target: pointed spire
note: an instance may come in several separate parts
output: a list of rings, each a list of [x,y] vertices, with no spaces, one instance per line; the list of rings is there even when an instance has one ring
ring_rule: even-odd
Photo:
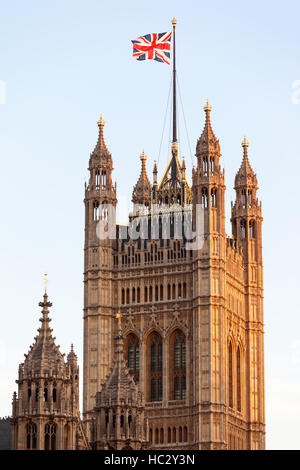
[[[248,156],[248,152],[249,142],[246,137],[245,135],[244,138],[241,144],[243,148],[243,156],[241,165],[236,175],[235,180],[235,188],[238,186],[243,186],[249,183],[252,184],[257,185],[257,181],[256,176],[250,164]]]
[[[141,173],[136,185],[135,185],[132,196],[132,202],[135,204],[150,205],[151,199],[151,184],[149,179],[147,175],[146,166],[147,155],[145,154],[144,148],[140,156],[141,163]]]
[[[99,133],[98,140],[93,152],[91,153],[96,155],[98,156],[107,155],[111,156],[110,155],[110,153],[107,148],[104,138],[104,130],[105,122],[101,114],[100,117],[97,122],[99,129]]]
[[[64,355],[60,352],[59,347],[55,343],[55,339],[52,335],[52,330],[49,325],[51,319],[49,316],[49,309],[53,304],[48,300],[48,296],[46,287],[48,282],[45,274],[45,276],[43,280],[45,287],[43,299],[38,305],[42,308],[42,317],[40,318],[41,326],[38,330],[38,335],[34,338],[35,340],[34,344],[30,346],[29,353],[25,355],[24,368],[28,372],[39,372],[50,371],[63,372],[65,364],[64,363]]]
[[[155,159],[154,163],[153,174],[153,185],[156,186],[157,186],[158,182],[157,181],[157,176],[158,172],[157,167],[157,163]]]
[[[206,116],[204,128],[202,132],[201,136],[198,140],[196,150],[197,157],[201,155],[207,156],[211,154],[216,154],[220,155],[220,148],[219,141],[216,137],[211,126],[210,115],[212,108],[211,104],[207,100],[203,108],[205,112]]]
[[[185,182],[186,180],[186,168],[185,159],[183,155],[182,160],[182,181]]]

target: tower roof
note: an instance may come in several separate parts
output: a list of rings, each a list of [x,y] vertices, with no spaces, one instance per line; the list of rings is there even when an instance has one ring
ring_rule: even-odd
[[[99,394],[98,405],[119,404],[131,402],[137,406],[142,406],[143,398],[125,362],[123,354],[123,338],[121,334],[120,324],[119,323],[117,334],[115,337],[115,352],[113,365]]]
[[[25,355],[24,368],[24,372],[33,374],[38,373],[45,374],[43,373],[63,374],[65,369],[64,355],[60,352],[59,347],[55,343],[55,337],[52,337],[52,329],[48,326],[51,321],[49,317],[49,309],[52,305],[52,303],[48,301],[48,296],[46,290],[43,297],[43,302],[38,303],[42,308],[41,326],[38,330],[38,334],[35,338],[35,341],[31,347],[27,355]]]
[[[243,148],[243,157],[241,165],[236,175],[235,180],[235,187],[239,186],[243,186],[248,184],[257,186],[257,180],[256,175],[251,166],[249,162],[248,153],[249,142],[245,136],[241,144]]]
[[[196,155],[209,155],[220,154],[220,148],[219,141],[215,135],[213,131],[210,119],[210,115],[212,107],[207,99],[207,101],[203,108],[206,114],[206,118],[204,128],[200,137],[198,140],[196,148]]]
[[[143,150],[140,156],[141,162],[141,171],[140,176],[133,190],[132,199],[133,204],[145,204],[150,205],[151,199],[151,191],[152,189],[150,181],[147,175],[146,164],[147,156]]]
[[[94,156],[99,157],[104,157],[110,159],[111,159],[111,154],[108,149],[105,142],[104,137],[104,130],[105,122],[101,114],[100,117],[98,121],[97,122],[99,129],[99,133],[97,142],[95,147],[91,155],[92,158]]]

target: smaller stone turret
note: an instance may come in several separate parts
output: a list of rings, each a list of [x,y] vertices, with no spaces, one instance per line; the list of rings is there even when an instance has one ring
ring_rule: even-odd
[[[116,450],[129,449],[138,450],[146,448],[148,437],[148,424],[144,417],[144,399],[126,365],[123,355],[123,338],[121,334],[120,319],[119,320],[118,330],[115,339],[115,354],[112,368],[103,385],[101,392],[96,393],[96,449],[112,449]]]

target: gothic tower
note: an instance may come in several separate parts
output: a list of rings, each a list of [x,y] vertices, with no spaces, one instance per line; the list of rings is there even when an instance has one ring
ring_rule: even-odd
[[[155,449],[264,449],[263,300],[261,230],[261,207],[257,200],[257,181],[248,161],[246,140],[243,141],[244,154],[242,164],[235,181],[237,199],[232,208],[232,236],[227,236],[225,230],[225,174],[220,164],[220,144],[213,131],[210,119],[211,107],[208,101],[204,107],[206,117],[204,128],[196,147],[197,167],[193,169],[192,188],[188,184],[184,159],[179,158],[175,125],[171,156],[159,183],[156,161],[154,165],[152,189],[146,171],[146,155],[141,154],[142,170],[132,196],[133,204],[144,208],[141,213],[129,214],[129,225],[117,225],[114,236],[107,239],[97,237],[98,219],[106,221],[106,213],[101,206],[106,201],[116,206],[115,186],[111,184],[112,161],[103,140],[103,125],[100,121],[100,139],[90,160],[91,176],[85,199],[86,213],[84,340],[84,411],[86,420],[91,422],[89,437],[96,447],[124,448],[128,430],[125,410],[118,397],[133,397],[133,380],[144,397],[144,413],[149,425],[149,447]],[[180,217],[192,222],[194,231],[200,235],[196,244],[190,243],[186,234],[178,234],[175,227]],[[96,171],[104,168],[109,175],[107,188],[97,187]],[[114,317],[119,308],[122,314],[119,336],[114,350]],[[121,366],[121,348],[132,380]],[[132,448],[140,448],[140,435],[132,440]],[[164,218],[170,221],[170,231],[164,232]],[[109,398],[116,390],[119,394],[113,403]],[[137,239],[130,236],[133,223]],[[160,228],[153,234],[153,223]]]
[[[226,241],[224,195],[225,197],[224,172],[220,165],[220,145],[212,129],[210,118],[211,106],[208,101],[204,107],[206,118],[204,129],[196,145],[197,168],[193,172],[193,220],[197,231],[201,230],[203,238],[200,248],[193,251],[193,357],[193,374],[195,382],[194,410],[195,416],[195,441],[200,442],[200,449],[225,449],[226,435],[226,427],[224,422],[226,397],[226,389],[224,382],[224,372],[226,365],[226,361],[224,345],[226,341],[225,304],[225,245]],[[200,215],[196,221],[196,213]]]
[[[29,353],[25,355],[25,362],[19,365],[18,390],[18,394],[14,393],[13,400],[13,449],[24,450],[28,449],[51,450],[57,450],[61,449],[70,450],[82,447],[88,448],[80,422],[79,407],[79,369],[77,365],[77,358],[72,346],[66,362],[55,342],[55,337],[52,337],[52,330],[49,326],[50,320],[49,315],[49,309],[52,305],[48,300],[47,292],[45,290],[43,302],[38,303],[42,308],[41,326],[38,331],[34,344],[30,347]]]
[[[262,252],[262,220],[261,202],[258,201],[257,194],[258,185],[256,176],[250,165],[248,157],[248,149],[249,143],[246,138],[242,141],[243,153],[242,163],[235,179],[236,200],[232,208],[232,215],[231,220],[233,237],[242,248],[244,270],[245,294],[245,332],[246,342],[244,387],[246,391],[245,402],[245,410],[249,434],[248,439],[249,449],[263,449],[265,444],[264,424],[265,420],[264,409],[264,342],[263,337],[264,333],[263,312],[263,275]],[[234,393],[232,399],[236,403],[240,398]]]
[[[103,130],[105,123],[101,116],[98,122],[99,130],[99,137],[95,148],[90,156],[89,165],[89,182],[85,189],[85,231],[84,264],[84,348],[83,411],[85,419],[89,418],[90,414],[93,410],[96,403],[96,392],[99,391],[111,366],[113,356],[112,313],[115,301],[113,291],[113,247],[115,235],[106,231],[115,225],[107,223],[109,218],[114,219],[114,209],[117,203],[116,194],[116,186],[112,182],[113,161],[104,140]]]

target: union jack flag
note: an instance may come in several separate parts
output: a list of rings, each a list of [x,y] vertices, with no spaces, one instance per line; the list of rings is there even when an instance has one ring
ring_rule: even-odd
[[[133,46],[133,56],[136,60],[140,60],[153,59],[170,65],[170,59],[171,39],[172,31],[168,32],[148,34],[140,37],[135,40],[132,40]]]

